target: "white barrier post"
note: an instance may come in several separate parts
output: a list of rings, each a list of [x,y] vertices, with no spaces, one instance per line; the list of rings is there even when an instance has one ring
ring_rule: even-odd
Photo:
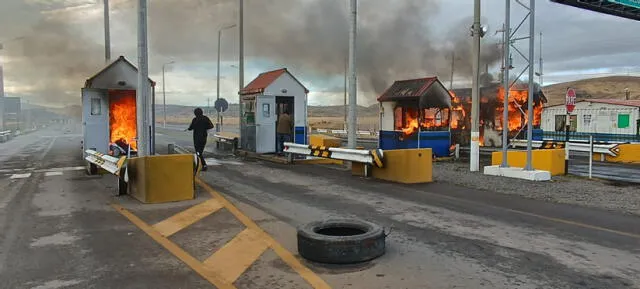
[[[592,172],[593,156],[594,150],[593,135],[590,135],[589,140],[590,147],[589,158],[589,179],[592,179]]]

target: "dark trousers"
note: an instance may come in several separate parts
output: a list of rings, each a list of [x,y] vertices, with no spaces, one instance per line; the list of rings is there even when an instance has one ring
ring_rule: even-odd
[[[206,145],[206,137],[204,140],[196,139],[194,139],[194,146],[196,153],[199,158],[201,162],[203,167],[207,165],[203,153],[204,155],[204,149]]]
[[[284,149],[284,143],[286,142],[290,142],[291,140],[291,135],[289,134],[277,133],[277,140],[278,140],[276,149],[277,153],[282,153]]]

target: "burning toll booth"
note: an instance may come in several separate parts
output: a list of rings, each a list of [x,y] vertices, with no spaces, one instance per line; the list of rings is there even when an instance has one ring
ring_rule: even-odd
[[[504,89],[501,83],[490,83],[480,88],[480,143],[484,146],[497,147],[502,145]],[[469,145],[470,141],[471,115],[471,102],[472,88],[462,88],[450,90],[452,97],[451,132],[452,144]],[[509,100],[508,111],[509,119],[508,123],[509,139],[526,138],[528,103],[528,85],[519,83],[512,86],[509,92]],[[542,132],[540,128],[543,105],[548,101],[539,86],[535,83],[534,106],[534,140],[542,140]]]
[[[129,153],[135,155],[138,148],[137,143],[136,91],[138,86],[138,72],[136,67],[122,56],[117,59],[85,82],[85,86],[82,90],[83,122],[83,152],[88,149],[94,150],[101,153],[117,156]],[[155,83],[149,78],[148,85],[150,98],[155,100]],[[153,125],[149,129],[153,134]],[[154,145],[152,140],[150,146]]]
[[[380,107],[380,124],[379,147],[384,150],[426,148],[431,148],[435,156],[440,157],[449,156],[451,144],[450,121],[452,95],[436,77],[427,78],[395,81],[378,99]]]

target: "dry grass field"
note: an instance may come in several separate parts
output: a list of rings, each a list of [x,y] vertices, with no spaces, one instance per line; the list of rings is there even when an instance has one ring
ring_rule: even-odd
[[[565,100],[565,95],[567,87],[575,88],[577,94],[577,100],[593,98],[604,99],[625,99],[625,88],[628,88],[630,92],[630,99],[640,99],[640,77],[626,76],[612,76],[607,77],[587,79],[557,84],[543,87],[543,90],[549,101],[547,105],[563,104]]]
[[[314,129],[320,128],[323,129],[343,129],[344,125],[344,117],[314,117],[309,117],[309,125]],[[378,118],[376,117],[367,116],[358,118],[358,124],[359,130],[378,130]],[[174,124],[188,124],[191,120],[191,116],[167,116],[167,122]],[[238,125],[238,117],[225,117],[224,120],[224,124],[233,125]],[[211,119],[215,119],[215,115],[214,117]]]

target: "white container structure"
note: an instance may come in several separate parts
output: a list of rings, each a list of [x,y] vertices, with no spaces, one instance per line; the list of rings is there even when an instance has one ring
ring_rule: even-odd
[[[572,139],[576,138],[583,141],[588,139],[589,135],[593,135],[597,141],[632,141],[635,139],[640,139],[640,100],[593,99],[588,99],[577,102],[574,110],[570,115],[570,130]],[[545,137],[556,134],[560,135],[565,132],[566,116],[566,109],[564,104],[546,107],[543,111],[541,128],[545,131]],[[561,137],[553,137],[555,138],[564,139]]]

